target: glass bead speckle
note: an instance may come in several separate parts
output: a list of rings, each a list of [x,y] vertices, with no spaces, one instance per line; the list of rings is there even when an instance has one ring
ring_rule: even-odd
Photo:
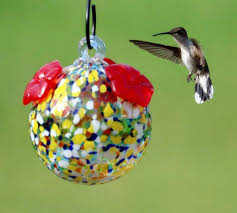
[[[72,65],[63,69],[63,73],[67,73],[66,77],[61,80],[54,92],[49,95],[46,100],[34,106],[31,111],[29,118],[31,139],[34,147],[39,157],[48,168],[60,177],[73,182],[89,184],[95,184],[104,183],[118,178],[129,171],[136,164],[143,154],[150,140],[151,128],[151,119],[148,107],[143,107],[135,105],[114,96],[111,89],[111,85],[105,73],[103,63],[91,64],[77,61]]]

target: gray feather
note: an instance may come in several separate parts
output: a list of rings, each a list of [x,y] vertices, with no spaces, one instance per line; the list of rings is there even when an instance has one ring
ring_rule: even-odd
[[[159,44],[144,41],[134,40],[130,40],[130,42],[154,55],[164,59],[166,59],[178,64],[182,64],[181,56],[181,52],[180,48]]]

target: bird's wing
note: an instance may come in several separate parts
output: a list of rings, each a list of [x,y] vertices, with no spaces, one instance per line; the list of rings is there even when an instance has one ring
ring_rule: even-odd
[[[149,52],[154,55],[164,59],[166,59],[178,64],[183,64],[182,61],[181,56],[181,52],[180,48],[176,47],[169,46],[153,43],[144,41],[134,40],[130,40],[130,42],[131,42],[137,46]]]
[[[209,73],[209,70],[207,62],[205,58],[202,50],[197,40],[195,39],[190,39],[193,43],[196,49],[195,53],[195,57],[194,57],[197,68],[199,70],[203,73]]]

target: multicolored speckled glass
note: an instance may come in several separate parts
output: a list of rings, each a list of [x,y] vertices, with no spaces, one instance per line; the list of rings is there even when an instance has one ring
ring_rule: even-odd
[[[92,184],[104,183],[118,178],[129,171],[139,160],[143,154],[149,142],[151,133],[151,119],[148,107],[143,107],[116,96],[112,89],[111,83],[106,74],[105,69],[108,64],[102,60],[92,61],[88,61],[88,58],[79,58],[74,64],[63,69],[63,77],[59,82],[53,92],[49,93],[48,97],[39,103],[35,103],[30,113],[29,119],[31,140],[36,151],[39,157],[46,166],[58,176],[67,180],[79,183]]]

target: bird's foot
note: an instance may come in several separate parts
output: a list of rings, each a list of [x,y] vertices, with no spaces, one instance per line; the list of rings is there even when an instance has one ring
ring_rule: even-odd
[[[188,82],[193,81],[192,77],[192,73],[190,73],[187,78],[187,82],[190,83]]]

